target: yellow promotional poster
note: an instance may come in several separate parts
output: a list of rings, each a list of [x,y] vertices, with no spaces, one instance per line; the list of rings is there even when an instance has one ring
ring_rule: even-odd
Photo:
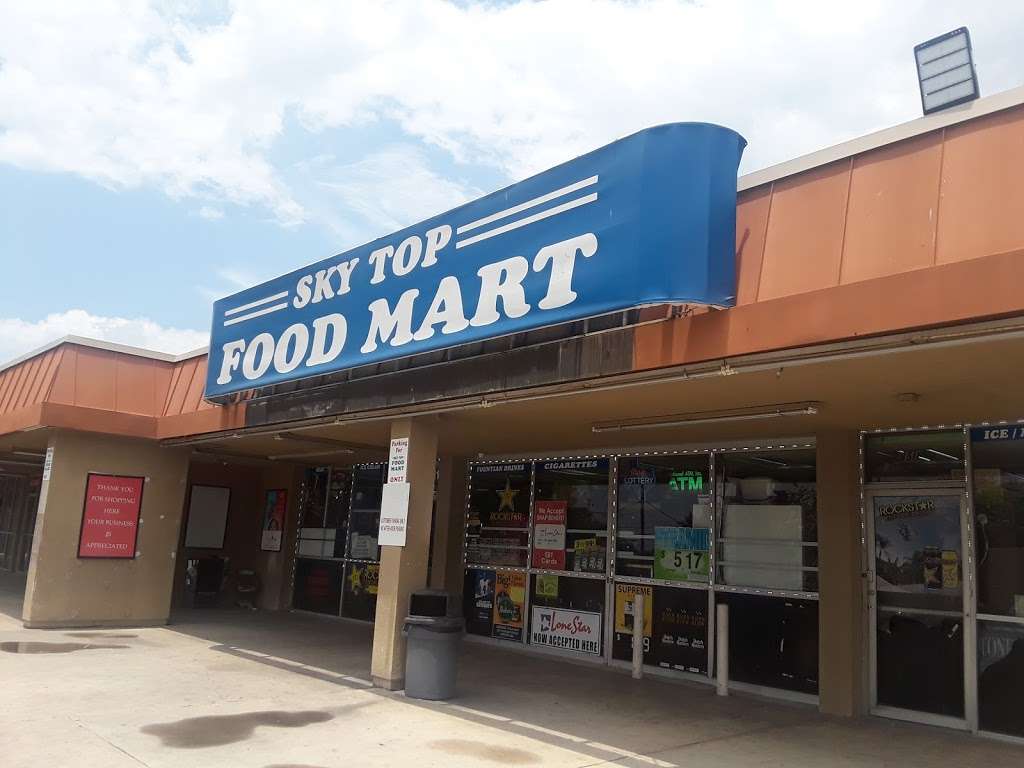
[[[632,634],[634,619],[634,598],[637,593],[644,595],[643,635],[647,637],[652,636],[653,596],[653,589],[649,586],[626,584],[616,584],[615,609],[615,631],[619,633]]]
[[[496,571],[495,583],[494,615],[492,636],[496,638],[521,641],[523,636],[526,587],[526,573],[510,571]]]
[[[538,574],[536,577],[536,595],[551,598],[557,598],[559,590],[559,577],[555,575],[548,575]]]

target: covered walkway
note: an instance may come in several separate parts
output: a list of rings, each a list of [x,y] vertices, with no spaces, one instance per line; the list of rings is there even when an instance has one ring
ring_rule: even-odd
[[[0,614],[0,672],[7,694],[0,702],[0,731],[6,734],[3,765],[204,766],[428,766],[717,766],[853,766],[957,764],[997,767],[1020,764],[1020,748],[942,730],[881,721],[833,719],[804,706],[737,697],[718,699],[711,687],[649,679],[634,681],[618,671],[465,644],[458,699],[449,703],[416,702],[369,686],[371,627],[307,614],[210,610],[176,614],[173,626],[138,630],[64,631],[23,630],[15,619]]]

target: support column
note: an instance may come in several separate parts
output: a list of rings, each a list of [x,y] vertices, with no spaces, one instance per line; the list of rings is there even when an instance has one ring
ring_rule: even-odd
[[[819,553],[819,695],[821,712],[854,717],[864,712],[864,611],[861,572],[862,568],[859,484],[859,434],[855,431],[837,431],[817,434],[818,531]]]
[[[463,581],[462,570],[462,550],[465,522],[468,459],[463,457],[442,456],[439,461],[438,482],[435,513],[430,587],[446,590],[456,596],[461,594]]]
[[[371,673],[374,684],[387,690],[398,690],[404,688],[405,641],[402,635],[402,626],[408,610],[410,593],[427,585],[427,567],[431,541],[431,515],[433,504],[437,454],[437,423],[434,417],[401,419],[392,423],[391,438],[409,438],[407,476],[410,488],[406,541],[405,547],[382,546],[374,631]]]
[[[71,432],[55,434],[48,445],[53,457],[48,473],[44,471],[23,610],[24,625],[30,628],[101,626],[148,626],[168,623],[179,532],[183,512],[189,448],[162,448],[157,442]],[[87,478],[88,472],[144,477],[135,558],[126,559],[81,559],[77,557]]]

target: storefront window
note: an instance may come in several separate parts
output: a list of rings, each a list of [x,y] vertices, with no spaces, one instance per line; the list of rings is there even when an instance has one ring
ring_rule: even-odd
[[[710,517],[710,494],[709,457],[705,455],[636,457],[619,459],[615,569],[618,575],[681,581],[707,582],[709,573]]]
[[[464,614],[466,621],[466,631],[471,634],[522,643],[524,634],[527,574],[523,571],[484,569],[466,569],[464,585]]]
[[[344,556],[350,501],[349,497],[351,474],[348,470],[341,470],[332,468],[330,472],[327,494],[326,511],[326,528],[334,527],[333,546],[331,553],[324,552],[336,558],[340,558]]]
[[[604,580],[579,578],[555,575],[533,574],[531,578],[530,645],[588,655],[600,656],[603,651],[602,647],[605,586]]]
[[[724,505],[721,513],[718,582],[727,585],[793,591],[817,592],[817,499],[815,449],[731,453],[720,455]]]
[[[777,688],[815,695],[818,691],[818,602],[809,600],[796,600],[745,594],[718,594],[717,601],[729,605],[729,679],[749,684]]]
[[[319,467],[306,470],[304,479],[305,491],[300,518],[300,528],[298,534],[298,557],[323,558],[331,558],[335,556],[336,522],[327,523],[327,503],[328,487],[331,471],[330,467]]]
[[[536,464],[532,568],[605,574],[606,569],[609,465],[608,459],[545,460]]]
[[[465,557],[470,564],[524,567],[528,564],[529,517],[531,476],[531,463],[508,463],[475,465],[471,469],[471,489],[467,519]]]
[[[1024,618],[1024,431],[1019,427],[977,428],[972,430],[972,463],[978,583],[978,613]],[[1017,439],[1006,439],[1019,433]]]
[[[979,727],[984,730],[1024,737],[1024,625],[1018,622],[1024,618],[1024,428],[1020,425],[975,428],[971,430],[974,522],[977,558],[977,613],[1006,619],[978,622],[978,685]]]
[[[334,615],[338,615],[342,581],[342,563],[336,561],[299,558],[295,564],[295,583],[293,605],[297,609]]]
[[[644,594],[643,664],[697,674],[706,674],[708,659],[708,592],[703,589],[689,589],[663,586],[617,583],[615,589],[615,620],[612,655],[617,660],[630,661],[632,657],[632,635],[636,614],[634,610],[636,594]]]
[[[883,482],[902,482],[918,480],[964,480],[964,437],[961,430],[936,432],[920,432],[878,435],[869,435],[865,440],[864,452],[865,462],[865,480],[870,483]]]
[[[979,621],[978,626],[978,689],[979,725],[981,730],[1024,737],[1024,625],[999,622]]]
[[[385,465],[381,464],[358,466],[353,471],[350,526],[347,556],[352,559],[375,561],[379,559],[379,549],[377,543]]]

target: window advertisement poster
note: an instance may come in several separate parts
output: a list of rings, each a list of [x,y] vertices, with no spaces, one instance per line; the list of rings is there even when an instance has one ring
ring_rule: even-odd
[[[553,570],[564,570],[566,561],[566,526],[568,505],[566,501],[552,501],[536,500],[534,511],[534,529],[532,567]]]
[[[617,583],[615,590],[615,625],[613,637],[613,657],[619,659],[628,660],[632,658],[633,629],[636,615],[634,609],[636,595],[641,594],[644,598],[643,629],[645,658],[649,652],[653,623],[653,590],[652,586]]]
[[[531,618],[531,631],[530,642],[535,645],[593,655],[601,655],[601,634],[602,618],[600,613],[539,606],[533,606]]]
[[[595,573],[604,573],[606,565],[606,549],[596,537],[576,539],[573,544],[573,570],[578,572]]]
[[[706,528],[672,527],[655,527],[654,578],[664,580],[705,582],[709,581],[709,563],[710,529]]]
[[[701,590],[628,584],[616,584],[616,620],[613,638],[613,658],[624,661],[632,660],[632,635],[635,618],[633,607],[636,594],[644,594],[644,664],[704,675],[707,670],[707,591]]]
[[[526,588],[526,574],[522,572],[508,571],[497,571],[495,578],[493,626],[492,636],[499,639],[521,642],[523,637]]]
[[[526,567],[529,561],[528,555],[529,514],[532,466],[529,462],[474,465],[471,471],[471,486],[466,528],[466,559],[471,564],[513,567]]]
[[[263,514],[261,544],[261,551],[280,552],[282,547],[282,539],[285,523],[287,504],[287,489],[271,489],[266,492]]]
[[[130,559],[135,557],[138,534],[140,512],[145,478],[141,477],[88,473],[87,478],[78,549],[78,558]]]
[[[379,577],[379,564],[374,563],[366,564],[349,563],[345,570],[344,595],[342,601],[342,616],[358,619],[365,621],[373,621],[375,617]]]
[[[960,507],[960,494],[913,496],[874,496],[876,586],[879,605],[897,607],[940,608],[961,610],[962,581]]]
[[[551,599],[557,599],[559,596],[559,577],[556,575],[549,575],[539,574],[535,576],[536,582],[536,586],[535,590],[537,595]]]
[[[707,636],[707,626],[708,595],[705,590],[664,587],[655,587],[651,647],[645,657],[645,662],[659,667],[699,674],[706,674],[708,661]]]
[[[492,635],[495,595],[496,571],[488,569],[467,569],[464,582],[464,612],[467,632],[488,637]]]

